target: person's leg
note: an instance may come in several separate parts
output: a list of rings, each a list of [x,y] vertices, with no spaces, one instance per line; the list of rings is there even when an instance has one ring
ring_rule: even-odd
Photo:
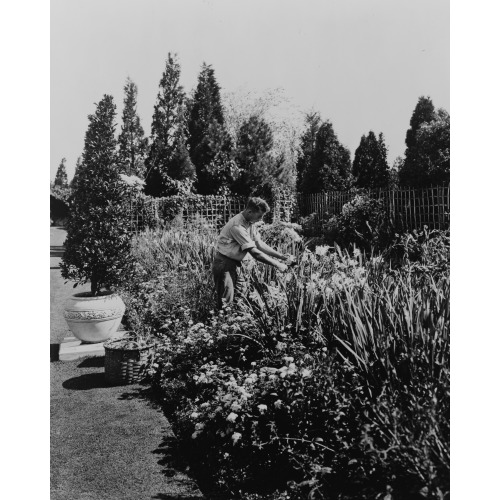
[[[219,256],[217,256],[214,260],[212,268],[217,296],[217,308],[222,309],[223,300],[227,303],[232,303],[234,299],[235,288],[237,281],[237,264],[229,260]]]

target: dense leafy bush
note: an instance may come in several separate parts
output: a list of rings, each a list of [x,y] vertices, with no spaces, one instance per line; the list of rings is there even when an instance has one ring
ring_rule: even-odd
[[[85,147],[82,164],[75,175],[73,191],[69,199],[70,210],[66,227],[67,235],[61,266],[62,277],[80,284],[90,282],[92,295],[98,295],[103,288],[108,289],[116,286],[125,280],[131,267],[130,248],[131,237],[128,186],[120,179],[116,156],[116,141],[114,137],[115,123],[115,107],[111,96],[106,95],[98,104],[95,114],[89,116],[89,125],[85,138]]]
[[[391,240],[394,234],[393,230],[381,200],[371,198],[367,195],[357,194],[352,200],[343,206],[341,214],[331,217],[325,225],[325,239],[328,244],[338,243],[341,247],[353,244],[365,251],[370,252],[374,247],[377,251],[385,247]]]
[[[160,262],[171,275],[160,286],[155,281],[136,309],[156,330],[159,342],[150,372],[154,386],[160,391],[184,452],[198,478],[211,482],[218,494],[230,498],[276,499],[335,498],[444,498],[449,488],[449,314],[448,235],[435,233],[432,238],[417,235],[402,237],[386,254],[365,259],[359,250],[351,254],[337,247],[319,246],[312,253],[293,235],[298,266],[284,275],[251,261],[246,264],[250,292],[235,306],[222,312],[210,310],[215,302],[205,300],[211,294],[211,240],[167,231],[160,236],[152,234],[135,247],[146,283],[158,276]],[[261,227],[261,232],[276,243],[287,246],[290,226]],[[168,303],[168,287],[177,281],[186,284],[190,280],[192,292]],[[160,311],[153,310],[159,299],[143,299],[161,289],[160,303],[171,304]],[[181,263],[193,261],[197,274],[182,275]]]

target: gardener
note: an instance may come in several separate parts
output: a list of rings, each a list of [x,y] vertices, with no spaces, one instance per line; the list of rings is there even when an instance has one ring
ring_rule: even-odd
[[[248,200],[246,209],[230,219],[222,229],[216,244],[216,254],[212,268],[217,294],[217,303],[220,310],[222,308],[223,300],[227,303],[232,303],[236,292],[240,292],[243,287],[244,280],[242,276],[241,263],[249,252],[256,260],[275,267],[282,272],[287,271],[288,265],[280,261],[286,261],[290,264],[292,256],[280,254],[264,243],[261,239],[257,229],[255,223],[261,221],[265,213],[270,210],[269,205],[261,198],[253,197]]]

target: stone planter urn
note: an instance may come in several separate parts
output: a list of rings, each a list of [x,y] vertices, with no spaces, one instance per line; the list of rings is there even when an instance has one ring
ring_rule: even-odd
[[[120,297],[111,291],[97,296],[89,296],[89,293],[80,293],[72,295],[66,302],[63,314],[69,328],[77,339],[87,343],[98,343],[106,341],[114,335],[120,325],[125,309],[125,305]]]

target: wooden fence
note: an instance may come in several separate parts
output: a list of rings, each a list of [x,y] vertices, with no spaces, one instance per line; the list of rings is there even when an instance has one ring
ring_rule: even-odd
[[[381,200],[390,219],[397,228],[410,230],[421,228],[425,225],[433,229],[444,229],[449,228],[450,220],[450,186],[437,186],[419,189],[371,190],[367,190],[366,194],[372,198]],[[297,194],[297,213],[300,218],[316,213],[318,222],[327,217],[341,214],[343,206],[354,198],[357,192],[327,192],[314,194]]]
[[[238,196],[212,196],[190,195],[185,197],[180,196],[161,198],[142,197],[133,201],[132,224],[136,231],[156,224],[160,221],[171,220],[175,217],[184,221],[204,223],[218,230],[232,217],[243,210],[246,205],[246,199]],[[433,229],[445,229],[449,227],[450,219],[450,186],[440,186],[421,189],[370,190],[364,192],[370,197],[381,200],[388,216],[398,229],[408,230],[421,228],[425,225]],[[291,222],[298,222],[300,218],[316,214],[312,220],[316,221],[317,230],[321,231],[321,223],[324,219],[342,213],[342,207],[356,196],[357,192],[329,192],[310,194],[278,195],[270,201],[271,211],[265,218],[266,222],[280,221]]]

